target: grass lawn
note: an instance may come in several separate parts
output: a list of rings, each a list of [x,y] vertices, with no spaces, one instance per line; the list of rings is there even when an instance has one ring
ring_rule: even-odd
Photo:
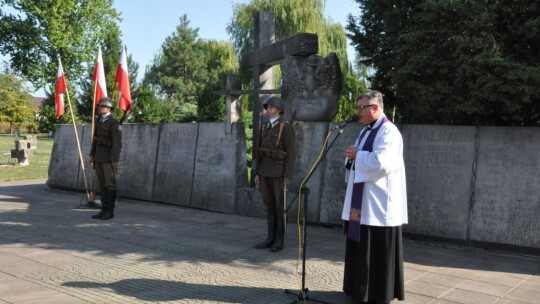
[[[48,169],[54,140],[45,134],[41,134],[37,136],[37,149],[33,151],[33,155],[29,159],[29,166],[9,165],[10,155],[11,155],[10,151],[15,148],[15,140],[24,139],[23,137],[16,137],[6,134],[0,134],[0,182],[40,179],[48,179]],[[17,161],[16,159],[12,159],[12,163]]]

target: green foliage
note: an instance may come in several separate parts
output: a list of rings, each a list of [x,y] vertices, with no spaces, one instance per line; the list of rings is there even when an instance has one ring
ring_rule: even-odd
[[[190,29],[188,17],[185,15],[180,18],[180,23],[174,33],[166,39],[162,46],[161,51],[154,59],[153,63],[147,71],[144,82],[153,85],[161,98],[167,101],[167,106],[173,116],[171,122],[179,122],[191,120],[193,107],[197,105],[197,93],[204,87],[205,75],[205,71],[203,61],[203,53],[200,46],[201,42],[197,40],[198,34],[198,29]],[[191,107],[185,106],[191,103]]]
[[[356,115],[356,103],[355,98],[367,89],[367,84],[360,81],[359,79],[361,78],[356,72],[351,69],[351,72],[345,75],[343,81],[343,87],[342,94],[339,101],[339,109],[333,121],[344,121],[348,120],[351,116]]]
[[[54,106],[52,106],[48,104],[45,104],[40,107],[38,119],[38,131],[43,133],[47,133],[51,131],[54,131],[56,126],[57,121],[56,118],[56,114]],[[61,118],[61,120],[65,120],[67,118]]]
[[[119,21],[118,13],[112,8],[112,0],[42,0],[38,1],[30,0],[0,0],[1,7],[9,8],[12,14],[3,9],[0,12],[0,53],[7,55],[11,58],[11,68],[20,73],[36,87],[43,87],[47,84],[52,84],[56,81],[57,61],[57,55],[61,56],[67,78],[75,80],[82,79],[86,69],[84,63],[90,62],[95,51],[96,45],[103,44],[105,33],[111,23]]]
[[[207,82],[204,89],[200,93],[198,103],[197,121],[223,121],[225,117],[225,96],[218,96],[213,92],[223,89],[226,81],[226,75],[234,73],[238,70],[238,61],[231,44],[227,42],[213,41],[204,41],[203,48],[204,60],[206,64],[207,78]]]
[[[374,88],[380,89],[385,95],[385,108],[396,105],[404,122],[414,123],[482,125],[540,125],[540,4],[535,1],[446,1],[442,0],[400,1],[357,0],[362,16],[349,16],[348,34],[362,58],[361,62],[376,69],[371,79]]]
[[[166,115],[163,102],[158,98],[154,88],[144,83],[138,90],[137,96],[137,103],[132,112],[131,117],[133,122],[140,123],[159,123],[163,122],[162,120]]]
[[[223,88],[226,74],[237,70],[237,62],[232,48],[228,42],[205,41],[198,38],[198,29],[190,28],[188,19],[185,15],[180,18],[180,23],[174,33],[165,40],[159,53],[145,75],[143,85],[148,94],[148,87],[157,94],[157,98],[146,98],[145,111],[156,110],[161,111],[163,122],[212,121],[223,120],[224,110],[224,98],[213,94],[213,91]],[[161,103],[149,107],[148,102]]]
[[[28,126],[32,124],[34,120],[34,112],[31,106],[32,100],[30,93],[30,89],[24,85],[24,82],[11,74],[0,73],[0,123],[8,123],[10,126],[10,132],[23,126]]]

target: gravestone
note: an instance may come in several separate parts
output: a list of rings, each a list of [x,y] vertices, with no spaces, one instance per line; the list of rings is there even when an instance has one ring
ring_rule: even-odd
[[[28,134],[30,135],[25,135],[24,138],[28,143],[28,148],[32,150],[38,149],[37,148],[37,136],[32,134]]]
[[[29,159],[32,155],[32,149],[30,149],[30,143],[26,140],[16,140],[15,143],[15,149],[11,149],[11,158],[16,158],[19,165],[22,166],[28,166],[29,164]]]

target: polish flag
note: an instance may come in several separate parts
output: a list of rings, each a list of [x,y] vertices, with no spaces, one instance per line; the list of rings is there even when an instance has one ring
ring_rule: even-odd
[[[122,48],[118,65],[116,77],[116,83],[118,84],[118,88],[120,97],[119,102],[119,107],[125,111],[129,112],[131,109],[131,97],[129,81],[128,76],[128,69],[126,53],[125,48]]]
[[[92,80],[96,81],[95,82],[94,107],[97,107],[99,100],[103,97],[107,97],[106,83],[101,48],[99,47],[97,60]]]
[[[55,101],[56,118],[58,119],[65,113],[64,106],[64,95],[67,91],[67,88],[64,74],[60,58],[58,58],[58,62],[59,64],[56,84]]]

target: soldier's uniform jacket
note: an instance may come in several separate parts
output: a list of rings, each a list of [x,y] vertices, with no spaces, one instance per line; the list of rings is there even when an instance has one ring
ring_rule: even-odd
[[[293,128],[288,122],[283,122],[281,117],[276,120],[273,127],[269,127],[267,123],[263,124],[259,133],[259,147],[256,157],[257,165],[255,168],[254,174],[270,177],[282,177],[291,179],[294,171],[296,157],[295,136]],[[270,153],[264,153],[272,150],[285,152],[286,154],[282,159],[271,157]],[[280,136],[280,124],[283,123],[283,129]],[[261,153],[261,148],[265,152]]]
[[[119,161],[122,142],[121,126],[117,120],[110,114],[102,123],[99,118],[95,126],[94,132],[94,136],[91,147],[90,156],[93,157],[95,162],[103,162],[108,161],[115,162]]]

